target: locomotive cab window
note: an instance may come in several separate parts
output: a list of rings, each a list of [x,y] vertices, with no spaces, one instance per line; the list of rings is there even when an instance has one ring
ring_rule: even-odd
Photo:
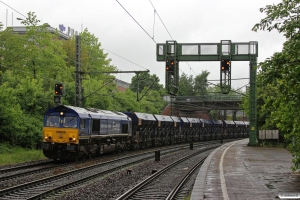
[[[55,127],[59,127],[59,124],[60,116],[47,116],[46,122],[46,126]]]
[[[71,127],[76,128],[77,126],[77,117],[73,116],[74,117],[66,117],[68,116],[64,117],[63,122],[63,127]]]

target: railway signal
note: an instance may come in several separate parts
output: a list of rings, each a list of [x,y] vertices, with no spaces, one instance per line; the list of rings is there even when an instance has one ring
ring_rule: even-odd
[[[166,60],[166,71],[169,72],[174,72],[175,63],[174,60],[168,60],[170,59]]]
[[[61,103],[61,96],[57,95],[54,95],[54,103],[59,104]]]
[[[56,84],[55,85],[55,95],[63,96],[64,94],[64,88],[63,84],[58,83]]]
[[[230,63],[231,65],[230,60],[226,59],[222,60],[221,61],[221,71],[229,71],[230,65]]]
[[[59,104],[61,103],[61,97],[64,96],[64,85],[60,83],[56,83],[55,86],[55,92],[54,99],[54,103]]]

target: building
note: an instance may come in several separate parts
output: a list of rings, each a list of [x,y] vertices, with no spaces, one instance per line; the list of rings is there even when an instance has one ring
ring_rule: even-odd
[[[114,80],[114,81],[117,86],[118,86],[118,90],[122,92],[125,92],[127,88],[128,89],[130,85],[130,84],[124,81],[117,79]]]
[[[56,33],[57,31],[58,36],[59,34],[60,39],[67,40],[71,38],[71,36],[69,36],[69,35],[62,32],[54,28],[49,25],[46,27],[49,32],[52,33]],[[16,26],[12,27],[6,27],[13,30],[13,33],[20,34],[20,35],[24,35],[26,32],[26,27],[24,26]]]

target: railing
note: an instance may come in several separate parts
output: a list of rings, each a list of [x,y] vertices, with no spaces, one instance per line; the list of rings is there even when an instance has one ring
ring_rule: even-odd
[[[207,101],[242,101],[242,96],[236,95],[210,95],[206,96],[185,96],[175,97],[175,101],[180,102],[190,102]]]

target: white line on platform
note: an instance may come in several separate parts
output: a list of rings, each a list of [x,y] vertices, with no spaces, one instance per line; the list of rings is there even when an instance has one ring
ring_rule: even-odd
[[[221,182],[221,186],[223,195],[223,199],[225,200],[229,200],[229,199],[226,186],[224,175],[223,166],[223,160],[226,153],[229,148],[237,142],[235,142],[233,143],[229,146],[226,148],[221,157],[221,159],[219,165],[220,176]]]

